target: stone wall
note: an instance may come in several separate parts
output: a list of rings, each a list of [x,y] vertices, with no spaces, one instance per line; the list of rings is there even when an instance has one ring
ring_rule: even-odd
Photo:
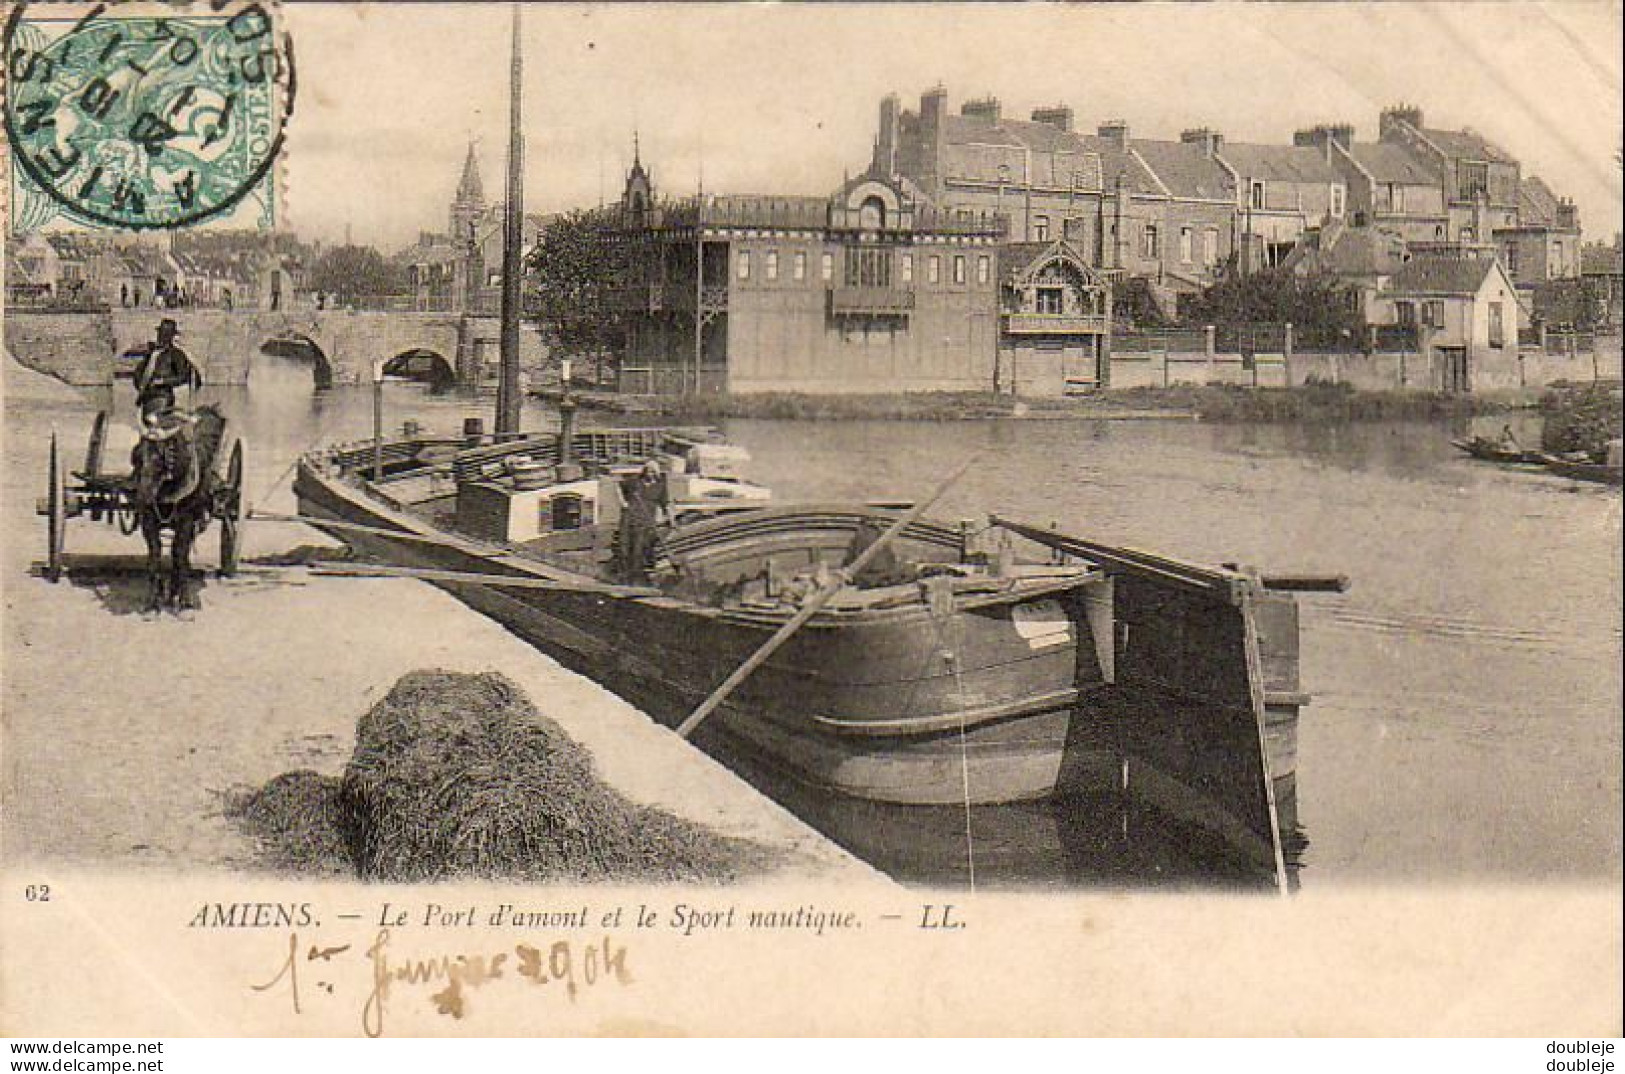
[[[7,310],[4,319],[4,339],[7,350],[24,366],[76,386],[102,385],[108,383],[111,357],[116,352],[110,319],[103,315],[90,315],[79,313],[15,312]]]
[[[1346,383],[1359,390],[1428,392],[1443,390],[1441,365],[1427,354],[1415,352],[1375,353],[1259,353],[1250,367],[1241,354],[1171,351],[1166,354],[1154,352],[1113,354],[1111,387],[1117,389],[1184,384],[1222,384],[1265,387],[1301,386],[1312,379],[1334,383]],[[1475,362],[1470,372],[1473,391],[1511,391],[1542,388],[1557,381],[1585,381],[1622,376],[1619,340],[1599,339],[1595,350],[1581,350],[1572,354],[1525,349],[1499,363]]]

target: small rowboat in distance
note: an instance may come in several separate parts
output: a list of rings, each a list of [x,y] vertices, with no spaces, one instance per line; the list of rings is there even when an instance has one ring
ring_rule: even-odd
[[[1622,466],[1617,462],[1612,464],[1575,460],[1552,456],[1544,456],[1543,460],[1545,467],[1554,474],[1571,479],[1594,482],[1617,486],[1622,485]]]
[[[1453,439],[1450,444],[1473,458],[1506,465],[1517,465],[1539,467],[1545,465],[1546,457],[1540,452],[1508,447],[1501,441],[1483,437],[1473,437],[1466,439]]]

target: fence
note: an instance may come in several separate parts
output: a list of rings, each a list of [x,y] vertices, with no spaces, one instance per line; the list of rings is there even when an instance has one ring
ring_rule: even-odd
[[[631,395],[683,395],[687,394],[716,395],[727,391],[727,368],[722,365],[705,365],[700,368],[697,388],[693,366],[663,365],[623,365],[619,371],[617,390],[621,393]]]

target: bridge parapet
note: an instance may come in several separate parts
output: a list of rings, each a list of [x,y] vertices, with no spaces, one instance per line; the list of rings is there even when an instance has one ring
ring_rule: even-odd
[[[370,378],[373,363],[415,350],[437,352],[453,367],[477,370],[495,359],[499,329],[497,318],[443,313],[338,310],[246,311],[147,308],[73,313],[8,308],[5,319],[5,345],[20,363],[74,385],[99,385],[111,382],[118,357],[155,339],[158,322],[166,316],[177,321],[180,342],[211,384],[246,384],[253,361],[264,361],[262,347],[273,340],[306,340],[320,350],[336,384],[361,383]],[[547,352],[534,326],[521,329],[521,364],[527,369],[539,369]],[[471,349],[472,361],[458,362],[459,346]]]

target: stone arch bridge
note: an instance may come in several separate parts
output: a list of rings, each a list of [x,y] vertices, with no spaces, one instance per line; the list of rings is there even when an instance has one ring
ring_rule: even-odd
[[[21,364],[75,385],[92,386],[110,383],[120,356],[153,340],[160,318],[174,318],[180,330],[180,342],[212,385],[246,384],[253,363],[274,355],[310,363],[315,385],[366,383],[371,380],[373,363],[411,354],[439,356],[455,371],[460,385],[476,388],[489,377],[497,361],[500,326],[497,317],[446,313],[329,310],[261,311],[123,309],[95,312],[66,312],[7,309],[5,319],[5,345]],[[521,366],[535,372],[546,362],[547,351],[535,327],[521,327]]]

